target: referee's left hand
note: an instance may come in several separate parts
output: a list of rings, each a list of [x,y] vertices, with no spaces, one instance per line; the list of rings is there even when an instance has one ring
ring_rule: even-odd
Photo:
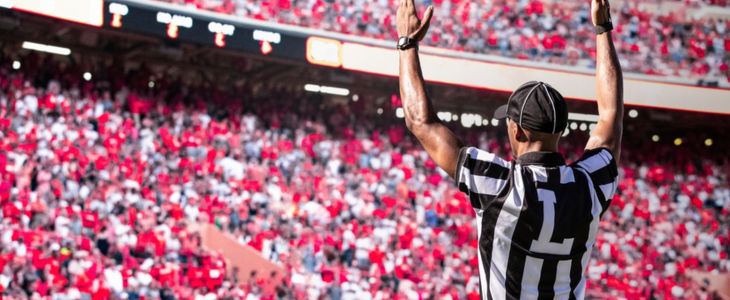
[[[396,20],[398,36],[401,37],[407,36],[418,41],[422,40],[428,30],[431,18],[433,14],[433,6],[429,6],[424,13],[422,20],[418,18],[417,11],[415,5],[414,0],[400,0]]]
[[[591,8],[593,25],[595,26],[600,25],[611,22],[610,7],[609,0],[592,0]]]

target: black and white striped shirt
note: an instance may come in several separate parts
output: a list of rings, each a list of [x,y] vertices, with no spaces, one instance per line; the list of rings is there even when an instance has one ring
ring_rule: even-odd
[[[461,191],[467,193],[477,216],[479,243],[478,253],[482,299],[584,299],[586,280],[584,274],[596,237],[599,219],[610,203],[618,183],[618,170],[611,152],[603,148],[586,151],[582,158],[568,166],[560,154],[549,152],[533,152],[524,154],[514,161],[506,161],[491,153],[471,147],[461,148],[456,173],[456,181]]]

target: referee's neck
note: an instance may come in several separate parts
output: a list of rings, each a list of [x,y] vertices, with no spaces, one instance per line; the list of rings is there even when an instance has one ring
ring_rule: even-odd
[[[528,142],[524,142],[518,143],[515,148],[515,153],[516,157],[519,157],[526,153],[535,152],[558,152],[558,145],[557,141],[532,141]]]

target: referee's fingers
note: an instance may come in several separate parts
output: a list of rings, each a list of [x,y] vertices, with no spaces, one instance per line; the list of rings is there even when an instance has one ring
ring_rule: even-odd
[[[425,27],[427,29],[429,25],[431,19],[433,15],[433,6],[431,6],[429,5],[424,14],[422,19],[422,23],[421,27]]]
[[[406,0],[407,4],[407,7],[413,12],[415,12],[416,11],[415,4],[414,0]]]

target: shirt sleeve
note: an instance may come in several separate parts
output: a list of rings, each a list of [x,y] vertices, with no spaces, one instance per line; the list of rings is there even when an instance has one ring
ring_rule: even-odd
[[[586,151],[582,157],[574,163],[574,167],[579,168],[587,172],[593,185],[602,207],[602,212],[607,209],[616,191],[618,184],[618,167],[611,151],[605,148],[598,148]]]
[[[472,147],[465,147],[460,150],[455,177],[458,188],[469,196],[472,206],[477,209],[482,209],[483,205],[500,195],[500,194],[508,184],[511,166],[511,163],[499,157],[492,153]]]

